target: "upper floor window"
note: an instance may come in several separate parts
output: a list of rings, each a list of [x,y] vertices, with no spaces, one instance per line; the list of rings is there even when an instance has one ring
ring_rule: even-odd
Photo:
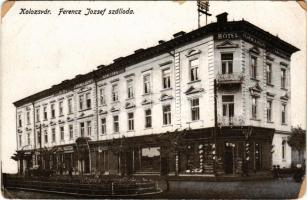
[[[60,101],[59,104],[59,116],[62,116],[63,114],[63,101]]]
[[[51,104],[51,118],[55,118],[55,108],[54,104]]]
[[[163,89],[166,89],[171,87],[170,76],[171,74],[170,69],[164,69],[162,72],[162,81]]]
[[[27,124],[30,124],[30,112],[28,110],[26,114],[27,118]]]
[[[42,140],[42,136],[40,131],[37,131],[37,143],[40,144],[41,144]]]
[[[151,128],[152,126],[152,114],[151,109],[147,109],[146,111],[145,109],[145,128]]]
[[[256,79],[257,77],[257,58],[255,56],[251,56],[251,63],[250,67],[252,67],[250,69],[251,73],[251,77]]]
[[[39,122],[40,120],[40,111],[38,107],[36,110],[36,121]]]
[[[86,108],[89,109],[91,108],[91,93],[86,93],[85,97],[86,95]]]
[[[112,85],[112,101],[115,102],[119,100],[119,96],[117,95],[119,95],[118,91],[119,93],[118,89],[118,85],[117,84],[113,84],[115,85]]]
[[[72,98],[69,98],[68,101],[68,114],[72,114],[73,113],[73,109]]]
[[[106,134],[106,118],[102,118],[101,121],[101,134]]]
[[[22,135],[21,134],[17,136],[19,136],[19,145],[21,148],[22,144]]]
[[[30,145],[30,141],[31,137],[30,139],[30,133],[27,133],[27,145]]]
[[[286,156],[286,140],[283,140],[282,143],[282,159],[285,160]]]
[[[272,121],[272,100],[268,100],[267,103],[267,121],[270,122]]]
[[[286,69],[281,69],[281,88],[286,88]]]
[[[128,130],[134,130],[134,113],[128,113]]]
[[[45,120],[47,120],[48,116],[47,115],[47,107],[45,107],[47,106],[43,107],[44,119]]]
[[[169,105],[163,105],[162,109],[163,111],[163,125],[167,125],[171,124],[171,106]]]
[[[232,95],[223,95],[222,98],[222,110],[223,108],[222,112],[224,113],[222,113],[225,120],[228,120],[230,126],[233,122],[234,112],[234,96]]]
[[[113,125],[114,133],[118,133],[119,131],[119,119],[118,115],[114,115],[116,116],[113,116]]]
[[[272,84],[272,65],[269,63],[267,63],[266,66],[266,80],[267,84]]]
[[[84,137],[85,136],[84,132],[85,132],[84,122],[81,122],[80,125],[80,137]]]
[[[21,127],[22,127],[22,123],[21,114],[19,114],[18,117],[18,126]]]
[[[61,126],[60,129],[60,138],[62,142],[64,139],[64,126]]]
[[[130,79],[128,80],[127,81],[127,95],[128,99],[131,98],[135,97],[134,96],[133,81],[134,80]]]
[[[45,143],[48,143],[48,134],[47,130],[44,130],[44,139]]]
[[[192,121],[198,120],[200,119],[199,114],[199,98],[193,98],[195,99],[191,99],[191,117]]]
[[[73,139],[73,126],[71,123],[69,126],[69,136],[70,140]]]
[[[79,109],[82,110],[84,109],[84,95],[80,95],[79,98]]]
[[[257,119],[257,108],[258,104],[257,106],[258,102],[258,98],[256,97],[252,97],[252,117],[253,119]]]
[[[286,124],[286,104],[282,104],[281,116],[281,120],[282,124]]]
[[[199,59],[193,59],[195,60],[190,60],[190,80],[193,81],[199,80],[199,76],[198,78],[199,72]]]
[[[99,93],[100,93],[99,102],[100,100],[100,105],[102,105],[106,104],[105,93],[105,88],[103,87],[104,88],[100,88]]]
[[[144,89],[144,94],[149,94],[150,92],[150,75],[148,74],[143,77]]]
[[[56,141],[56,129],[54,128],[51,129],[52,137],[52,142],[55,143]]]
[[[87,121],[87,135],[90,136],[91,136],[91,129],[92,129],[91,125],[91,121]]]
[[[222,69],[222,74],[232,74],[233,72],[233,54],[231,53],[223,53],[222,55],[221,53]]]

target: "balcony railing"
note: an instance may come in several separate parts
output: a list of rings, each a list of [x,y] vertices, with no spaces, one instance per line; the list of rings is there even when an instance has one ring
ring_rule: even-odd
[[[218,126],[222,127],[225,126],[243,126],[245,124],[245,120],[243,116],[232,116],[234,117],[224,116],[218,115]]]
[[[243,74],[241,73],[232,73],[230,74],[218,74],[217,76],[217,80],[218,84],[241,84],[243,79]]]

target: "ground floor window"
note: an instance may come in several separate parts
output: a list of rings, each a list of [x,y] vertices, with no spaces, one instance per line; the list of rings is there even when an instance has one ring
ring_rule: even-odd
[[[160,147],[148,147],[146,148],[140,148],[135,150],[134,153],[134,165],[135,171],[150,172],[160,172]]]

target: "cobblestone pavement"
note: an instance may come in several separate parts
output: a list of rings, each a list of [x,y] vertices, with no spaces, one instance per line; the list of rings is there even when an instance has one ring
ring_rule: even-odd
[[[294,182],[291,178],[284,178],[276,180],[255,181],[255,182],[250,181],[238,182],[199,182],[201,181],[193,182],[181,182],[175,185],[171,184],[170,191],[158,195],[152,196],[148,196],[148,198],[211,198],[236,199],[240,198],[247,199],[253,198],[260,199],[267,199],[271,198],[276,199],[297,199],[301,183]],[[3,195],[7,198],[32,199],[36,198],[59,199],[69,199],[67,198],[75,199],[75,196],[70,196],[58,194],[50,194],[38,192],[23,191],[13,190],[6,190]]]

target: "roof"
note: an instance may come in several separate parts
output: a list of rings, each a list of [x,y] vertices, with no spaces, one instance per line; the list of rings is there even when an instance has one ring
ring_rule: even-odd
[[[224,32],[245,32],[250,34],[257,38],[261,38],[261,40],[265,42],[268,49],[273,48],[278,49],[284,52],[289,56],[293,53],[300,50],[298,48],[286,42],[264,30],[246,21],[243,20],[239,21],[215,22],[187,33],[183,32],[178,32],[173,39],[165,42],[161,40],[158,45],[144,49],[138,49],[133,54],[115,59],[114,62],[106,66],[102,65],[97,67],[99,68],[86,74],[78,75],[72,79],[63,81],[59,84],[52,86],[52,87],[29,96],[15,102],[13,104],[17,107],[27,104],[48,96],[61,90],[71,88],[75,85],[91,79],[95,79],[111,72],[120,70],[137,63],[150,59],[154,57],[171,51],[181,46],[214,34]]]

